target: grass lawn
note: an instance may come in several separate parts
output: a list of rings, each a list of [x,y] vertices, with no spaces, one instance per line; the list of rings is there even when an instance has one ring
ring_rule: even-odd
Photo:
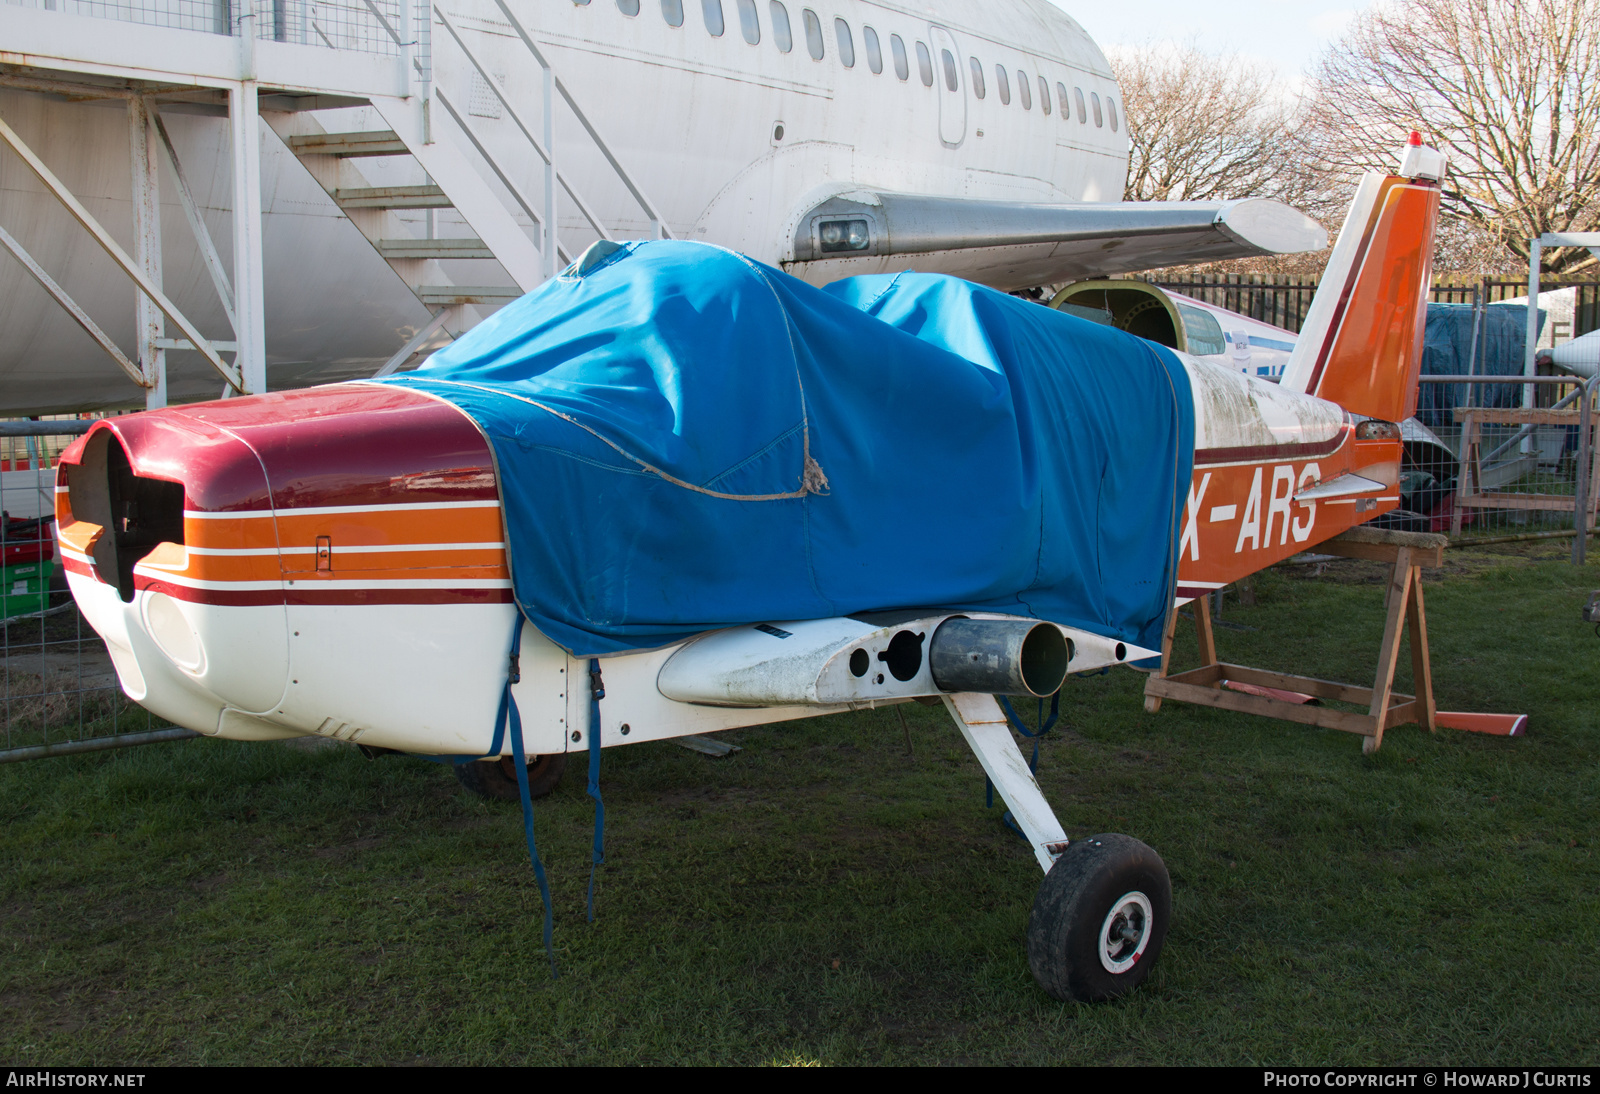
[[[602,783],[610,821],[595,924],[583,919],[591,818],[579,764],[535,813],[554,888],[559,981],[550,980],[517,808],[470,798],[443,767],[396,757],[367,762],[353,750],[204,740],[0,766],[0,1059],[13,1064],[212,1063],[1600,1063],[1600,641],[1578,614],[1600,568],[1573,569],[1555,544],[1459,551],[1425,582],[1440,707],[1529,713],[1530,736],[1515,740],[1399,727],[1370,758],[1352,735],[1170,703],[1154,717],[1142,712],[1142,676],[1128,670],[1068,682],[1062,724],[1043,747],[1040,776],[1070,835],[1125,831],[1158,849],[1174,877],[1174,924],[1159,964],[1142,990],[1114,1005],[1061,1005],[1041,993],[1027,970],[1022,934],[1039,875],[1027,848],[985,807],[980,769],[941,710],[908,705],[912,756],[894,709],[727,733],[744,751],[719,761],[662,742],[606,750]],[[1369,683],[1382,619],[1378,566],[1345,561],[1317,577],[1285,570],[1258,576],[1252,608],[1228,601],[1217,642],[1229,661]],[[1193,663],[1192,630],[1180,627],[1179,665]]]

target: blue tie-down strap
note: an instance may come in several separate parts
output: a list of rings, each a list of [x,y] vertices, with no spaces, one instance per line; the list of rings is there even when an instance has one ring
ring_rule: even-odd
[[[508,720],[527,848],[544,909],[543,938],[553,980],[558,976],[553,950],[553,908],[546,874],[536,847],[533,810],[527,771],[527,764],[519,710],[512,692],[512,685],[520,680],[519,654],[522,619],[519,615],[510,658],[510,667],[501,703],[494,739],[497,746]]]
[[[587,793],[595,802],[592,860],[587,899],[589,922],[594,921],[594,891],[595,873],[598,866],[604,863],[604,807],[599,785],[601,750],[602,745],[600,701],[605,695],[599,659],[591,659],[589,666],[591,685],[588,780]]]
[[[492,739],[485,755],[418,755],[422,759],[440,764],[455,765],[499,758],[509,726],[527,847],[531,864],[540,893],[544,911],[543,939],[553,978],[558,976],[553,950],[553,909],[546,873],[536,847],[532,801],[527,774],[527,763],[519,709],[511,689],[520,680],[520,644],[524,619],[518,613],[510,648],[507,676],[498,707]],[[591,785],[593,789],[598,773],[597,761],[591,760]]]
[[[1036,731],[1029,731],[1007,697],[998,697],[1010,725],[1018,732],[1035,742],[1029,764],[1030,773],[1036,776],[1039,756],[1039,742],[1054,726],[1059,718],[1060,690],[1051,697],[1049,715],[1045,715],[1043,698],[1039,700],[1038,717],[1040,728]],[[1002,822],[1020,837],[1027,838],[1016,823],[1012,813],[1008,810],[1003,814]],[[986,775],[986,809],[993,806],[993,783]]]

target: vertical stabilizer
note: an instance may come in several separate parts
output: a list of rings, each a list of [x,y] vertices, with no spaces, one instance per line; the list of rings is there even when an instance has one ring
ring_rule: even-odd
[[[1396,175],[1367,174],[1360,185],[1285,371],[1281,386],[1335,402],[1354,413],[1396,422],[1414,415],[1444,158],[1413,134]]]

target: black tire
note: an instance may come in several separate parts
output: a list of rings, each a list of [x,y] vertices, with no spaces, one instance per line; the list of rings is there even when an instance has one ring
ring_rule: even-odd
[[[503,757],[497,761],[477,761],[455,765],[454,770],[463,787],[477,795],[488,799],[514,802],[520,800],[514,758]],[[563,775],[566,759],[565,754],[551,754],[531,758],[527,766],[530,794],[533,799],[543,798],[555,790]]]
[[[1118,997],[1137,987],[1148,975],[1157,960],[1167,934],[1171,911],[1170,875],[1158,853],[1138,840],[1121,834],[1103,834],[1072,842],[1041,882],[1027,928],[1027,948],[1030,967],[1037,982],[1048,994],[1062,1001],[1100,1002]]]

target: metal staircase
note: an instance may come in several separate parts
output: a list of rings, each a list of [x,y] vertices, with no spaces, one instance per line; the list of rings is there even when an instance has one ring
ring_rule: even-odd
[[[397,162],[385,165],[409,174],[427,176],[420,163],[393,129],[326,132],[314,111],[262,112],[265,121],[433,317],[384,364],[379,376],[395,371],[442,333],[456,337],[482,317],[481,308],[498,307],[515,299],[537,283],[523,285],[500,259],[496,248],[475,234],[442,236],[434,233],[440,225],[455,227],[471,222],[442,187],[433,182],[377,186],[362,169],[360,161],[378,157]],[[502,252],[517,245],[510,234],[528,240],[520,224],[507,224],[488,209],[473,219],[488,221]],[[454,280],[442,263],[474,262],[490,272],[465,285]],[[417,235],[417,219],[400,214],[425,210],[423,235]]]
[[[672,236],[660,213],[600,134],[506,0],[453,0],[510,28],[526,52],[510,93],[475,53],[473,34],[433,0],[364,0],[365,5],[295,12],[306,0],[232,0],[233,18],[186,29],[151,24],[177,0],[131,0],[101,16],[61,15],[41,5],[7,28],[16,48],[41,61],[27,76],[42,91],[55,69],[63,83],[115,71],[126,81],[118,93],[146,102],[157,120],[162,95],[211,94],[225,104],[233,128],[236,214],[233,285],[218,268],[217,290],[226,299],[237,294],[236,343],[215,342],[218,351],[236,345],[234,368],[224,367],[211,343],[152,338],[148,345],[207,351],[233,391],[264,390],[265,370],[259,159],[253,148],[256,120],[265,121],[431,315],[430,321],[393,353],[378,375],[396,371],[438,337],[456,335],[553,275],[573,257],[557,231],[564,210],[572,239],[612,239],[612,231],[556,157],[556,118],[575,119],[587,142],[586,162],[600,158],[643,213],[652,237]],[[515,128],[486,136],[459,105],[487,92]],[[164,401],[164,357],[140,351],[151,406]],[[125,19],[115,33],[72,37],[57,30]],[[330,11],[366,24],[325,25]],[[441,66],[434,47],[450,50]],[[128,274],[146,292],[130,263]],[[159,253],[147,265],[159,272]]]

